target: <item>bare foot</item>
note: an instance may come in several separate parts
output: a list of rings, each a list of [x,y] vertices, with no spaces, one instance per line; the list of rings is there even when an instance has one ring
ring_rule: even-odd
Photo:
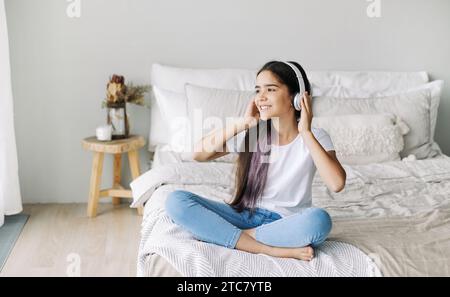
[[[313,259],[314,255],[314,251],[312,247],[308,246],[304,247],[296,248],[293,249],[293,256],[294,258],[306,261],[309,261]]]
[[[254,239],[256,239],[255,236],[255,229],[257,228],[252,228],[254,229],[248,229],[242,230],[242,231],[250,236]]]
[[[314,256],[314,250],[312,247],[308,246],[296,248],[290,248],[276,247],[266,246],[266,254],[277,257],[291,258],[298,259],[306,261],[311,261]],[[252,229],[243,229],[242,231],[249,236],[255,240],[256,227]]]

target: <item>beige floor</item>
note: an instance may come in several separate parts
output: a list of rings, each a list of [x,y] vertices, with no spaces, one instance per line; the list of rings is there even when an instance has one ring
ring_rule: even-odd
[[[138,215],[135,209],[130,209],[128,204],[122,204],[115,207],[111,204],[99,204],[99,215],[91,220],[86,215],[86,204],[38,204],[24,206],[24,213],[31,214],[0,275],[1,276],[136,276],[136,263],[139,240],[139,233],[142,217]]]

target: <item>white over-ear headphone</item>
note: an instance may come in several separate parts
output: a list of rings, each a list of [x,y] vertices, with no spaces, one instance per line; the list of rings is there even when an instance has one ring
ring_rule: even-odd
[[[295,73],[298,81],[300,90],[299,93],[296,94],[293,101],[293,105],[296,110],[300,111],[301,109],[301,103],[300,103],[304,93],[306,90],[305,84],[303,76],[300,71],[294,64],[287,62],[282,62],[284,63],[291,67]]]

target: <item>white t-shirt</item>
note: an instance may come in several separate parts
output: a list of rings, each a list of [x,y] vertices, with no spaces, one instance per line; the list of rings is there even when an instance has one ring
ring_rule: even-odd
[[[316,171],[316,167],[308,149],[300,134],[289,144],[278,146],[272,144],[267,178],[265,187],[257,206],[277,212],[284,217],[296,213],[303,208],[312,206],[312,181]],[[311,130],[316,139],[326,151],[335,150],[330,137],[325,130],[318,128],[312,128]],[[239,148],[243,148],[243,141],[245,137],[245,131],[241,132],[227,141],[227,147],[230,152],[237,152]]]

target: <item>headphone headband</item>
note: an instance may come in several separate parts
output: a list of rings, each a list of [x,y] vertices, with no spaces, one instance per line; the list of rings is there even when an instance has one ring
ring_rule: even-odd
[[[289,62],[284,61],[282,62],[289,66],[290,66],[295,73],[298,81],[299,87],[299,93],[296,94],[293,101],[294,108],[297,110],[301,110],[301,106],[300,102],[303,95],[306,90],[304,78],[300,70],[293,64]]]
[[[284,63],[291,67],[295,73],[298,81],[300,90],[299,92],[302,96],[306,89],[303,76],[298,68],[293,64],[289,62],[282,62]]]

